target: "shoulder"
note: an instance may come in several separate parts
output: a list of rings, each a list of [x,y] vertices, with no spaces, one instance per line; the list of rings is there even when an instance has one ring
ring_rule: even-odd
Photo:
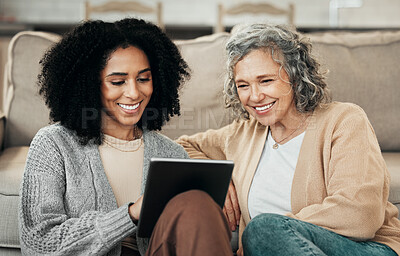
[[[357,134],[361,136],[370,136],[374,137],[376,136],[373,128],[366,114],[362,108],[356,104],[350,103],[333,102],[323,108],[316,109],[313,116],[313,120],[310,120],[311,124],[311,128],[315,127],[317,131],[325,135],[325,140],[327,136],[333,136],[335,135],[340,136],[347,135],[356,136],[353,134]]]
[[[34,149],[46,151],[49,153],[54,152],[52,153],[58,152],[66,156],[72,156],[71,152],[76,152],[77,155],[81,154],[85,146],[82,145],[79,138],[74,131],[67,128],[59,124],[54,124],[41,128],[37,133],[33,139],[30,146],[31,149]]]
[[[166,136],[154,131],[144,131],[144,141],[145,145],[154,155],[158,155],[161,154],[166,156],[164,157],[167,157],[188,158],[187,154],[183,147]]]
[[[39,130],[35,136],[33,141],[52,140],[56,141],[60,140],[64,140],[68,138],[75,137],[73,131],[72,131],[57,123],[58,124],[53,124],[42,128]]]
[[[359,106],[355,104],[351,103],[336,102],[332,102],[332,103],[319,107],[314,111],[314,115],[318,121],[323,122],[338,122],[352,119],[351,120],[355,121],[360,120],[367,121],[368,119],[366,114],[363,109]]]
[[[76,155],[80,155],[81,150],[76,150],[80,146],[79,141],[72,131],[58,124],[54,124],[42,128],[37,132],[30,145],[25,168],[26,172],[32,173],[38,171],[45,172],[49,175],[57,175],[62,178],[65,170],[64,165],[67,160],[65,159],[70,159],[74,157],[79,160],[80,158],[75,157]],[[73,154],[75,150],[76,154]]]
[[[329,114],[335,113],[354,112],[363,112],[362,108],[359,106],[353,103],[345,102],[339,102],[335,101],[328,104],[321,106],[317,107],[316,112],[323,113],[331,113]]]
[[[74,144],[78,143],[79,145],[79,138],[74,131],[71,130],[57,123],[58,124],[53,124],[42,128],[38,131],[33,140],[33,142],[43,141],[47,141],[50,140],[55,142],[58,144]]]

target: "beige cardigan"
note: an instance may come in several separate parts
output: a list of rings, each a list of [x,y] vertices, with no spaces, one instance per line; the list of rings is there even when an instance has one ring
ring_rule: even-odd
[[[389,246],[400,255],[400,221],[397,217],[398,209],[388,201],[390,178],[373,129],[362,109],[354,104],[334,102],[323,108],[317,108],[310,119],[301,148],[292,184],[291,199],[292,212],[288,216],[320,226],[355,240],[370,240],[383,243]],[[250,221],[248,206],[248,195],[250,186],[260,158],[268,132],[267,128],[252,118],[247,121],[239,121],[217,130],[211,130],[191,136],[183,136],[176,141],[183,146],[192,158],[228,159],[234,161],[235,165],[232,178],[237,192],[242,215],[239,228],[240,238],[246,224]]]

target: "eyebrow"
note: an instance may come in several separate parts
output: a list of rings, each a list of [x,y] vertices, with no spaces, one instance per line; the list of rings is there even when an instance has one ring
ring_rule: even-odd
[[[141,74],[152,70],[149,68],[145,68],[147,69],[144,69],[138,72],[138,74]]]
[[[264,75],[260,75],[255,78],[257,79],[272,77],[277,77],[277,74],[262,74]],[[237,79],[239,80],[234,80],[236,83],[241,82],[247,82],[243,79]]]
[[[129,75],[127,73],[119,72],[113,72],[113,73],[106,75],[106,77],[115,76],[124,76]]]
[[[107,75],[106,76],[106,77],[115,76],[124,76],[128,75],[128,73],[122,72],[113,72]],[[138,72],[138,74],[141,74],[152,70],[150,68],[146,68]]]

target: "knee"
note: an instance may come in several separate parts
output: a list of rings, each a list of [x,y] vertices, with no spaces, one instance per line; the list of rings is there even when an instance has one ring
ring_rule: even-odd
[[[281,215],[268,213],[264,213],[257,216],[250,221],[246,227],[243,233],[242,238],[242,242],[244,247],[250,247],[255,246],[264,241],[276,237],[277,233],[281,230],[283,230],[284,223],[287,219],[287,217]]]
[[[162,215],[166,218],[168,223],[175,223],[177,229],[188,229],[196,231],[203,230],[215,230],[222,231],[226,229],[227,237],[231,235],[227,222],[220,207],[211,197],[208,193],[198,190],[192,190],[180,194],[171,199],[165,208]]]
[[[250,233],[257,232],[261,232],[257,230],[266,230],[264,229],[274,230],[279,229],[282,225],[282,223],[286,221],[288,217],[281,215],[269,213],[265,213],[259,215],[255,217],[250,221],[246,227],[244,232]]]
[[[201,190],[190,190],[185,192],[184,192],[177,195],[170,201],[177,201],[186,203],[190,203],[194,201],[198,201],[200,202],[204,201],[213,200],[209,195],[209,194]]]
[[[186,214],[190,216],[201,214],[214,214],[214,211],[220,207],[214,202],[214,201],[209,194],[203,191],[199,190],[191,190],[179,194],[170,200],[166,207],[167,208],[172,208],[176,212],[180,212],[180,214]]]

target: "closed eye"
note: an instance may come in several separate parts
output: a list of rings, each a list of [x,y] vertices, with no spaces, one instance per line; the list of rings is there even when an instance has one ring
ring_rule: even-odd
[[[268,83],[274,80],[270,79],[264,79],[266,80],[262,80],[261,83]]]
[[[122,81],[111,81],[111,84],[114,85],[119,86],[117,85],[122,85],[126,82],[124,80]]]
[[[248,86],[247,84],[241,84],[237,85],[237,88],[244,88]]]
[[[150,78],[138,78],[137,81],[141,83],[143,83],[147,82],[151,80]]]

